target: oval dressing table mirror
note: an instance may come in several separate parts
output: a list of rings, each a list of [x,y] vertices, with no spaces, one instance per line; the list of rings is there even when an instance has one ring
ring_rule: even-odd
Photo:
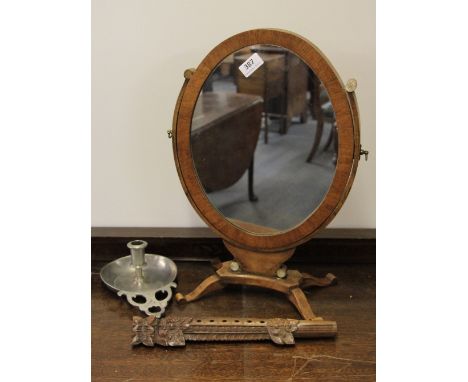
[[[191,302],[228,284],[237,284],[261,287],[284,293],[305,319],[317,319],[302,289],[312,286],[327,286],[335,282],[335,276],[316,277],[296,270],[288,270],[284,264],[293,254],[297,246],[307,241],[330,222],[342,206],[350,190],[361,154],[358,113],[355,94],[356,80],[350,80],[344,85],[328,60],[312,43],[293,33],[278,30],[260,29],[240,33],[222,42],[208,54],[196,69],[187,69],[184,74],[185,80],[176,105],[171,134],[176,165],[182,185],[191,204],[207,225],[221,237],[234,260],[220,264],[217,270],[190,293],[176,295],[177,301]]]

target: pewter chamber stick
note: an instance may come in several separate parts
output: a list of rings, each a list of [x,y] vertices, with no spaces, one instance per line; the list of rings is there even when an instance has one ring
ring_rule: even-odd
[[[130,255],[118,259],[104,266],[100,273],[102,281],[112,290],[117,292],[118,296],[126,296],[127,301],[133,306],[137,307],[148,315],[161,317],[164,312],[166,307],[172,296],[172,288],[177,286],[174,281],[177,274],[177,269],[175,263],[169,258],[159,255],[144,253],[148,243],[142,240],[133,240],[126,245],[130,250]]]

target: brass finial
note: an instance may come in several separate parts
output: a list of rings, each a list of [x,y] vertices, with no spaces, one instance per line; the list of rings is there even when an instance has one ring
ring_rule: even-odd
[[[190,79],[193,74],[195,71],[195,69],[193,68],[189,68],[184,71],[184,78],[186,79]]]
[[[357,80],[353,78],[348,80],[345,86],[346,91],[350,93],[355,91],[357,87]]]

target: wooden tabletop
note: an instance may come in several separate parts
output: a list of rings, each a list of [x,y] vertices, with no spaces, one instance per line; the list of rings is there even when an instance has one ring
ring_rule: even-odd
[[[294,347],[283,347],[267,342],[225,343],[200,343],[188,342],[186,348],[130,347],[132,316],[141,314],[123,299],[106,289],[101,282],[97,273],[92,273],[92,380],[97,382],[120,381],[266,381],[375,381],[375,264],[345,265],[328,265],[294,264],[295,268],[317,275],[333,272],[338,278],[338,285],[322,289],[312,289],[306,293],[316,313],[325,319],[336,320],[338,325],[338,338],[320,340],[297,339]],[[226,316],[269,318],[279,317],[290,318],[299,318],[298,314],[283,295],[263,290],[244,287],[231,287],[222,292],[217,292],[199,301],[183,305],[171,302],[167,310],[167,315],[179,315],[195,317]],[[179,291],[185,294],[213,271],[207,262],[177,262]]]
[[[261,96],[237,93],[217,92],[203,92],[197,101],[192,122],[191,133],[197,133],[204,129],[214,125],[229,117],[239,114],[258,103],[264,102]]]

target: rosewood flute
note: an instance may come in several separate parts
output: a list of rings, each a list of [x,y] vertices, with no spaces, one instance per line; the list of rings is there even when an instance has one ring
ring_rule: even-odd
[[[337,332],[337,326],[335,321],[326,321],[319,318],[311,320],[284,319],[280,318],[269,319],[247,318],[210,318],[196,319],[189,317],[169,317],[158,319],[154,316],[143,318],[134,316],[133,321],[133,329],[134,334],[132,345],[142,344],[146,346],[154,346],[155,344],[163,346],[185,346],[186,341],[247,341],[270,340],[279,345],[293,345],[296,338],[312,338],[335,337]]]

